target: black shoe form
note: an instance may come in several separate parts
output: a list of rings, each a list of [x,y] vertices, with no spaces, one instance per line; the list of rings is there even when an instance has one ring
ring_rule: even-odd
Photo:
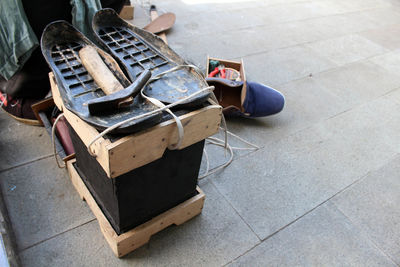
[[[184,65],[188,64],[157,36],[151,33],[136,27],[126,22],[112,9],[102,9],[97,12],[93,19],[92,26],[98,41],[104,49],[110,52],[125,69],[130,79],[135,80],[137,76],[146,69],[152,70],[153,76],[179,65]],[[184,68],[179,70],[169,73],[158,80],[152,82],[144,89],[144,93],[148,96],[157,99],[166,104],[170,104],[182,99],[208,86],[205,80],[193,70],[188,68]],[[191,107],[196,106],[206,101],[211,94],[208,92],[204,92],[178,106],[183,107]]]
[[[94,47],[116,77],[125,88],[130,85],[130,81],[127,79],[118,65],[112,57],[100,49],[70,24],[65,21],[57,21],[48,25],[43,32],[41,40],[41,47],[43,55],[53,72],[65,107],[86,122],[101,131],[117,123],[141,114],[158,109],[155,105],[144,99],[139,95],[134,98],[133,104],[123,108],[100,115],[96,115],[90,114],[88,107],[88,102],[106,95],[96,83],[83,65],[79,56],[79,50],[84,47],[89,45]],[[161,112],[156,114],[126,123],[112,131],[111,133],[130,133],[139,131],[150,127],[160,122],[162,116]]]

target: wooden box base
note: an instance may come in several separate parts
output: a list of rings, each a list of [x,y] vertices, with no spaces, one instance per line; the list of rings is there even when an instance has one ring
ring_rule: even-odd
[[[205,196],[201,189],[197,187],[198,194],[169,210],[157,216],[145,223],[136,227],[125,233],[118,235],[108,221],[84,183],[76,170],[74,166],[75,160],[71,160],[67,162],[67,167],[72,183],[78,192],[81,198],[87,202],[90,208],[97,219],[102,232],[109,245],[117,257],[121,257],[135,250],[145,244],[148,243],[152,235],[172,225],[180,225],[192,218],[201,213],[204,204]]]
[[[166,150],[162,158],[117,177],[112,179],[108,178],[106,174],[96,159],[89,155],[87,149],[75,131],[70,126],[70,133],[72,141],[76,154],[76,169],[99,206],[117,233],[120,234],[129,230],[145,222],[163,212],[196,195],[197,180],[204,146],[204,141],[199,142],[181,150]]]

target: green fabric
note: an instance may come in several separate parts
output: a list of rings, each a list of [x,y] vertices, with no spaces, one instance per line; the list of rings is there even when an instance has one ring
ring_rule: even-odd
[[[25,63],[39,43],[28,21],[20,0],[1,0],[0,3],[0,74],[7,80],[11,78]]]
[[[32,29],[25,14],[21,0],[0,0],[0,75],[4,77],[7,80],[11,78],[25,63],[29,58],[34,50],[39,44],[38,39]],[[88,37],[93,40],[94,40],[91,28],[91,22],[94,15],[101,8],[101,4],[100,0],[69,0],[72,7],[72,24]]]
[[[94,37],[92,32],[92,28],[91,26],[93,17],[96,12],[101,9],[101,4],[100,0],[69,0],[72,7],[72,24],[78,29],[86,36],[94,41]]]

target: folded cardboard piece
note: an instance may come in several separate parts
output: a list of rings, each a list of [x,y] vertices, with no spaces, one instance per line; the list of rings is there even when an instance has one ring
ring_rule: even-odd
[[[225,115],[230,115],[236,112],[245,112],[243,105],[246,95],[247,90],[246,79],[243,60],[239,61],[233,61],[216,58],[213,58],[208,56],[206,66],[206,80],[209,85],[213,85],[215,88],[214,93],[219,103],[222,107]],[[231,69],[235,70],[239,72],[239,77],[234,80],[224,79],[220,77],[207,77],[215,70],[209,65],[213,61],[218,61],[221,66],[226,69]]]
[[[245,74],[243,60],[239,62],[207,57],[207,61],[206,80],[209,85],[215,87],[214,93],[219,103],[223,108],[224,115],[229,116],[252,117],[262,117],[272,115],[280,112],[284,108],[285,99],[283,95],[278,91],[270,87],[260,83],[252,82],[247,82]],[[234,73],[234,75],[228,74],[231,69]]]

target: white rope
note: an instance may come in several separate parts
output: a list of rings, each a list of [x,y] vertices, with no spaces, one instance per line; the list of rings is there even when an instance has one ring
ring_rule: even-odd
[[[158,74],[150,79],[147,83],[147,84],[154,81],[159,79],[167,74],[184,68],[188,68],[193,69],[196,73],[198,75],[202,78],[204,78],[200,70],[197,66],[189,64],[185,65],[178,65],[161,73]]]
[[[204,78],[201,72],[197,66],[193,65],[178,65],[151,78],[146,84],[140,92],[143,98],[147,99],[155,105],[161,108],[165,107],[165,105],[160,101],[154,98],[146,96],[144,93],[144,89],[146,85],[154,81],[159,79],[169,73],[171,73],[180,69],[185,68],[190,68],[194,70],[195,70],[196,74],[202,79]],[[171,150],[175,150],[179,148],[183,140],[184,136],[184,128],[181,121],[179,117],[177,116],[168,108],[168,109],[164,110],[166,111],[172,116],[176,123],[178,131],[178,140],[175,144],[171,144],[167,147]],[[186,91],[188,90],[183,90],[179,88],[173,88],[176,90],[182,93],[188,92]]]
[[[52,135],[51,135],[53,147],[54,156],[57,164],[59,168],[65,168],[65,162],[62,166],[60,163],[58,159],[57,154],[58,154],[56,150],[55,139],[55,134],[56,126],[59,121],[64,115],[62,112],[56,119],[52,127]]]
[[[183,140],[184,134],[184,129],[181,121],[180,118],[175,115],[170,109],[166,109],[167,112],[172,116],[175,121],[177,125],[178,133],[178,140],[176,144],[172,144],[168,146],[169,149],[174,150],[178,148],[181,144]],[[160,108],[164,108],[165,106],[162,102],[154,98],[149,97],[143,94],[142,93],[142,97],[143,97],[151,102]]]
[[[205,145],[206,146],[209,144],[224,147],[226,153],[226,151],[228,151],[230,155],[228,160],[224,163],[217,166],[210,170],[209,167],[209,159],[208,154],[206,148],[204,148],[204,152],[206,163],[206,170],[203,175],[199,175],[198,180],[200,180],[230,165],[233,160],[234,155],[233,150],[252,150],[256,151],[256,150],[260,149],[260,147],[254,144],[249,142],[238,136],[228,131],[226,127],[226,122],[225,124],[225,128],[220,127],[220,130],[223,130],[225,133],[225,139],[224,141],[220,139],[214,137],[210,137],[205,140],[207,141]],[[228,143],[227,136],[228,134],[234,137],[248,145],[252,147],[250,148],[238,147],[233,147]],[[224,116],[222,116],[223,121],[224,120]]]
[[[225,148],[225,150],[229,151],[230,155],[229,159],[224,163],[210,170],[209,169],[209,161],[208,154],[206,150],[204,150],[207,163],[207,168],[205,173],[201,175],[199,175],[198,180],[200,180],[218,171],[219,170],[224,168],[228,166],[233,160],[233,155],[234,157],[233,151],[230,145],[222,140],[217,138],[211,137],[210,137],[205,140],[207,141],[206,145],[209,144],[220,146]]]
[[[162,102],[154,98],[144,95],[144,88],[150,83],[161,78],[167,74],[183,68],[191,68],[202,78],[204,78],[200,70],[195,65],[178,65],[151,78],[149,80],[141,90],[140,93],[143,98],[149,101],[158,107],[158,109],[127,119],[107,128],[93,139],[88,146],[88,151],[90,155],[96,157],[97,155],[92,152],[90,148],[98,139],[117,128],[126,123],[146,117],[166,110],[173,118],[177,124],[178,134],[178,140],[176,144],[172,144],[167,148],[172,149],[176,149],[180,147],[184,134],[184,129],[180,119],[169,109],[174,107],[204,92],[209,91],[211,95],[210,103],[218,105],[218,101],[213,92],[215,86],[209,86],[198,91],[188,96],[168,105],[163,104]],[[224,147],[225,153],[228,151],[230,155],[228,160],[224,163],[210,170],[210,166],[208,154],[205,147],[204,149],[204,153],[206,160],[206,172],[198,177],[199,180],[204,178],[228,166],[233,160],[234,155],[233,150],[258,150],[259,147],[228,131],[225,118],[223,115],[221,119],[223,127],[219,128],[224,131],[224,140],[213,137],[206,138],[206,145],[210,144],[213,145]],[[231,147],[228,142],[228,135],[230,135],[250,146],[252,148]]]
[[[210,167],[208,155],[207,151],[205,146],[204,145],[203,151],[204,157],[205,155],[206,163],[206,169],[204,173],[207,174],[209,171]],[[204,178],[203,177],[199,175],[198,179]]]
[[[134,117],[125,120],[115,124],[114,125],[109,127],[98,135],[89,143],[88,148],[89,153],[93,156],[97,156],[91,152],[90,148],[97,140],[113,130],[128,122],[146,117],[163,111],[178,105],[186,101],[191,98],[196,96],[204,92],[209,91],[211,91],[210,92],[214,90],[214,86],[209,86],[194,93],[178,101],[171,104],[165,106],[165,107],[154,110]]]
[[[159,79],[167,74],[178,70],[184,68],[192,68],[198,76],[203,77],[200,70],[196,66],[192,65],[178,65],[151,78],[149,80],[143,87],[140,92],[143,97],[154,104],[159,107],[158,109],[130,118],[115,124],[109,127],[102,132],[93,139],[88,145],[88,152],[91,156],[96,157],[97,155],[91,151],[91,147],[98,139],[117,128],[126,123],[159,113],[163,111],[167,111],[170,115],[171,114],[177,125],[178,133],[178,138],[179,138],[177,143],[169,146],[170,149],[175,149],[179,147],[183,139],[184,132],[182,123],[181,123],[179,118],[173,114],[173,112],[169,109],[171,108],[185,102],[190,99],[202,93],[207,91],[211,92],[214,90],[214,86],[209,86],[198,91],[188,96],[168,105],[165,105],[158,100],[154,98],[149,97],[144,94],[144,90],[147,85],[152,82]]]

